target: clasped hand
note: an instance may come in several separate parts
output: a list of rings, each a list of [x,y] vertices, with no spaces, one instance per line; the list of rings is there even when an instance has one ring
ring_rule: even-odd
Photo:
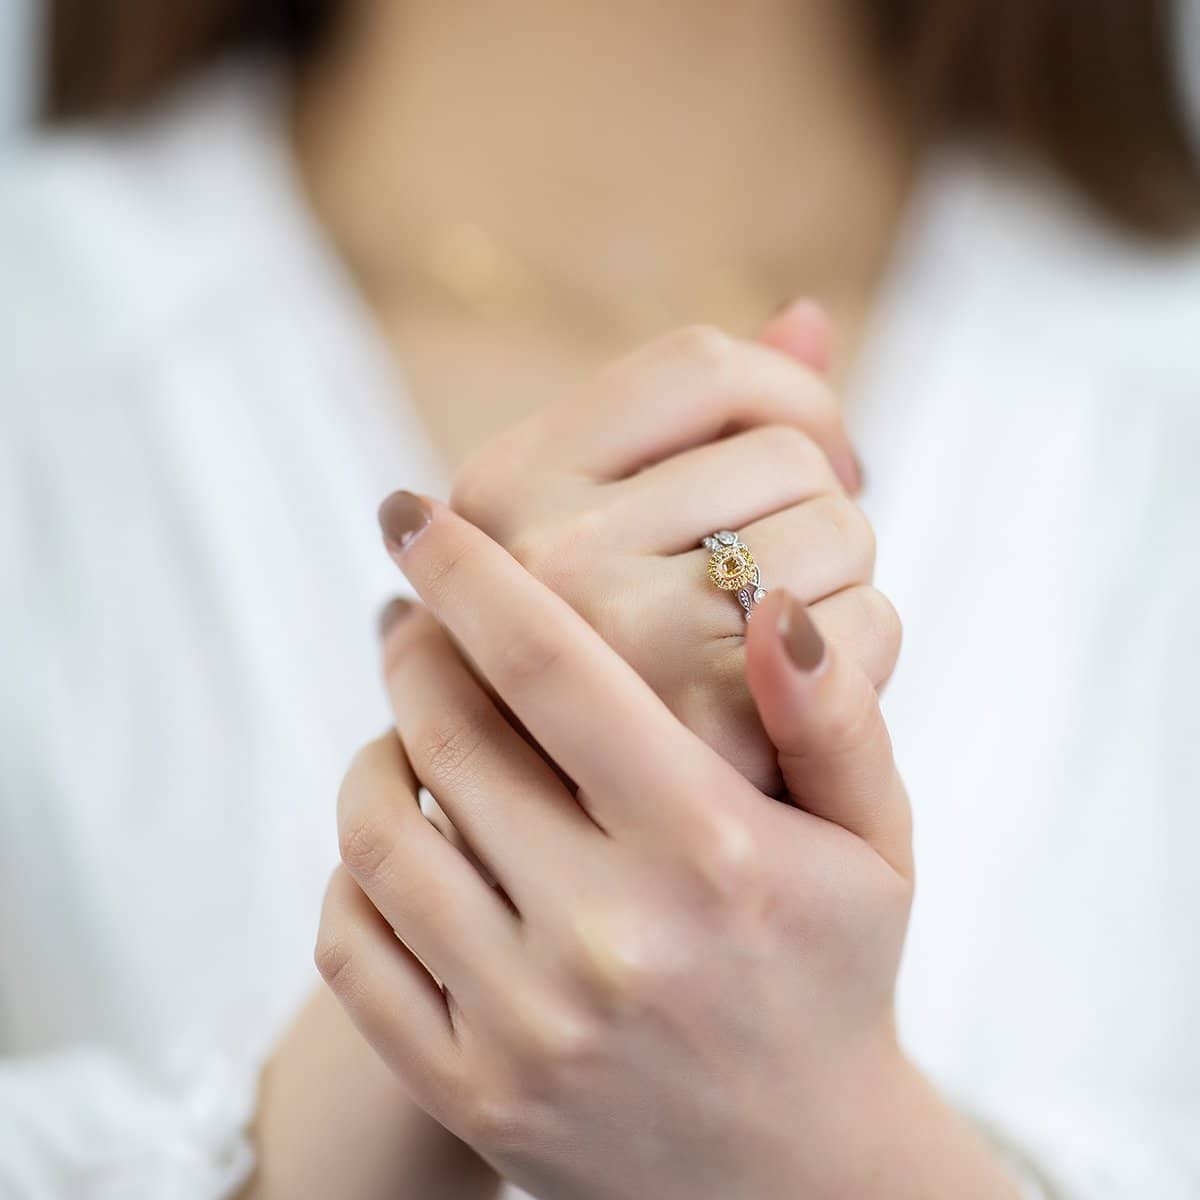
[[[690,586],[672,557],[702,581],[704,552],[687,548],[698,532],[756,519],[784,530],[816,496],[848,505],[826,458],[792,435],[808,466],[793,479],[755,480],[753,431],[706,443],[739,427],[803,425],[812,373],[759,346],[748,357],[770,366],[756,390],[739,388],[734,343],[717,371],[709,345],[701,369],[673,344],[622,368],[621,387],[651,405],[648,371],[670,395],[670,370],[691,374],[696,407],[642,420],[659,433],[635,446],[599,424],[579,443],[595,460],[539,489],[536,471],[514,471],[512,495],[527,506],[555,491],[569,512],[603,544],[604,504],[587,504],[587,488],[604,493],[630,539],[620,550],[671,564],[675,597],[655,629],[679,628],[697,639],[670,663],[627,621],[608,640],[636,647],[623,655],[601,635],[565,576],[555,591],[492,538],[448,508],[402,492],[382,510],[390,551],[423,603],[393,605],[384,643],[385,673],[397,727],[358,755],[338,798],[342,867],[330,885],[316,953],[322,976],[419,1104],[517,1183],[546,1200],[864,1195],[890,1152],[881,1130],[911,1081],[893,1034],[892,993],[911,897],[909,812],[874,687],[891,670],[897,637],[848,625],[822,636],[799,597],[775,589],[745,628],[730,597]],[[765,743],[787,804],[769,799],[717,749],[728,730]],[[689,654],[704,665],[713,639],[736,656],[744,707],[723,680],[704,704],[703,679],[683,668]],[[670,485],[700,484],[726,454],[743,484],[669,508]],[[810,600],[865,586],[855,555],[840,554],[855,569],[841,582],[817,566]],[[417,799],[422,783],[437,799],[456,833],[457,845],[423,817]],[[517,464],[546,429],[516,436],[503,460]],[[683,693],[660,695],[670,678],[690,680]],[[474,505],[489,474],[475,464]],[[700,628],[680,614],[696,604]]]

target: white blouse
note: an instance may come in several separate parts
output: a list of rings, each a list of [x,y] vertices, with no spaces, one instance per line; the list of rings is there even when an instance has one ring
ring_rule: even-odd
[[[404,585],[380,548],[373,510],[396,485],[444,493],[445,478],[365,311],[304,207],[286,157],[270,73],[244,66],[218,72],[141,122],[39,138],[0,170],[0,1098],[0,1197],[216,1200],[246,1177],[256,1074],[281,1028],[316,982],[310,960],[319,900],[334,859],[333,796],[350,752],[388,722],[376,671],[374,613]],[[919,889],[900,987],[901,1024],[912,1053],[1029,1176],[1031,1193],[1091,1200],[1193,1200],[1200,1192],[1200,728],[1195,682],[1200,676],[1200,245],[1159,251],[1121,239],[1046,180],[1001,173],[976,157],[947,154],[928,171],[848,404],[880,544],[878,579],[906,620],[906,648],[886,708],[916,810]]]

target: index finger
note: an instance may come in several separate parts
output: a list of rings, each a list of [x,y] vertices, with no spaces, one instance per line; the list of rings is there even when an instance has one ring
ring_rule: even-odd
[[[532,576],[498,544],[443,505],[406,491],[390,495],[380,507],[380,522],[389,551],[422,600],[550,757],[580,786],[584,803],[601,827],[645,821],[647,813],[669,813],[675,822],[691,797],[712,789],[713,773],[734,771],[675,718],[648,686],[565,601]]]
[[[713,440],[761,425],[792,425],[804,431],[822,448],[847,491],[856,492],[860,485],[859,467],[839,407],[827,381],[777,347],[740,340],[715,328],[700,326],[670,332],[609,366],[592,381],[579,400],[540,413],[530,425],[531,450],[548,442],[561,462],[593,477],[608,480],[626,478],[644,467]]]

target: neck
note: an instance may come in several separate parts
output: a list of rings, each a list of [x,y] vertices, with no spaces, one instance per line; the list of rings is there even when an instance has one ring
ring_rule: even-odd
[[[298,157],[317,209],[352,262],[369,260],[372,276],[386,275],[397,230],[418,235],[436,222],[473,222],[526,254],[619,291],[712,267],[773,261],[787,273],[786,290],[816,295],[836,310],[864,305],[885,258],[909,178],[908,156],[845,0],[751,0],[735,6],[715,0],[615,0],[564,5],[537,0],[478,6],[455,0],[360,0],[327,53],[298,88],[295,126]]]

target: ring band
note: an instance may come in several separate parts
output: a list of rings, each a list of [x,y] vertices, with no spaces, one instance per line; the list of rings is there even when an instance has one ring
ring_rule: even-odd
[[[759,567],[751,551],[735,532],[725,530],[717,532],[702,539],[701,546],[710,552],[707,568],[710,580],[722,591],[735,591],[746,620],[750,619],[755,607],[766,595],[766,589],[762,586]]]

